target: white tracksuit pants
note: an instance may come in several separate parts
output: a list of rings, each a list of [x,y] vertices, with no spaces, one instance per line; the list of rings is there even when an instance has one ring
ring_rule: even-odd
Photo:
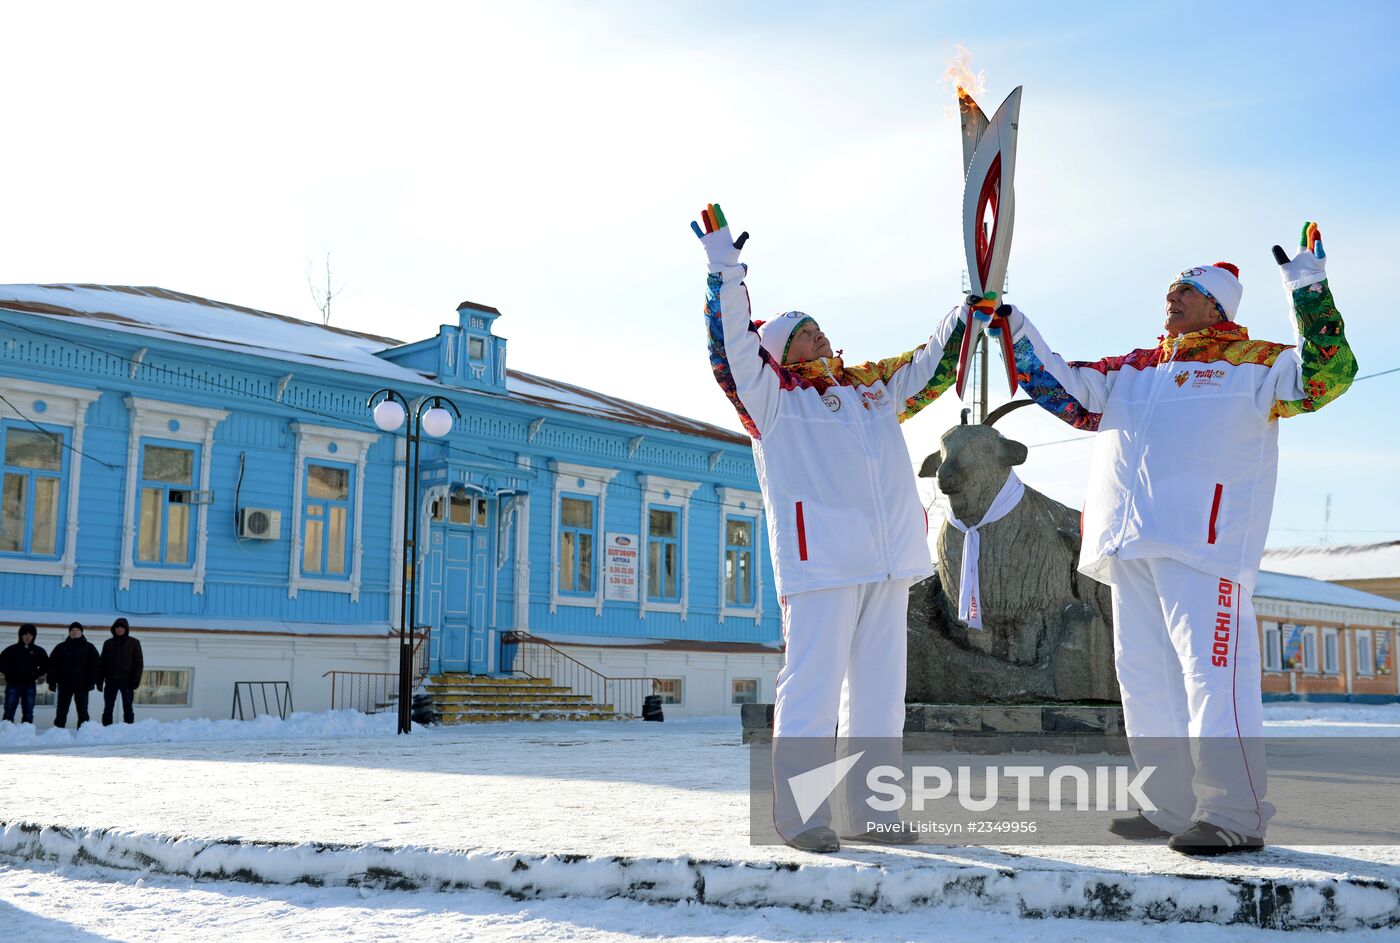
[[[1166,558],[1114,561],[1111,574],[1116,669],[1122,696],[1126,732],[1136,765],[1156,767],[1143,790],[1158,810],[1143,813],[1153,823],[1175,835],[1200,819],[1247,835],[1262,837],[1275,808],[1264,800],[1268,780],[1264,758],[1260,648],[1251,596],[1239,585]]]
[[[788,839],[808,829],[832,822],[826,803],[805,820],[795,816],[791,802],[783,802],[782,792],[789,776],[835,757],[835,737],[861,739],[853,748],[864,752],[863,762],[847,776],[854,831],[864,831],[855,808],[856,793],[863,797],[864,768],[886,762],[898,763],[905,716],[909,579],[902,579],[803,592],[783,597],[782,611],[787,661],[777,677],[774,719],[775,826]],[[784,753],[784,740],[795,745]]]

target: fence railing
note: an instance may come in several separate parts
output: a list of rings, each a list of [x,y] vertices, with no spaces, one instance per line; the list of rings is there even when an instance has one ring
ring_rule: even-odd
[[[356,672],[332,670],[323,674],[323,678],[329,678],[331,683],[331,710],[356,710],[366,714],[378,713],[391,707],[397,700],[399,684],[398,672]]]
[[[609,677],[578,661],[547,642],[522,631],[509,631],[502,634],[500,664],[504,672],[536,679],[549,679],[553,684],[570,688],[574,693],[588,696],[595,706],[608,705],[614,713],[622,717],[634,718],[641,715],[645,697],[654,693],[656,679],[652,677]]]
[[[399,672],[357,672],[333,670],[324,673],[322,678],[329,678],[331,683],[331,709],[352,709],[368,714],[381,712],[396,704],[399,690]],[[413,654],[413,676],[415,689],[428,672],[427,645],[430,629],[423,628],[420,635],[416,633]]]
[[[255,719],[259,716],[274,714],[284,720],[292,710],[292,700],[290,683],[285,681],[239,681],[234,684],[234,692],[230,719],[244,720]]]

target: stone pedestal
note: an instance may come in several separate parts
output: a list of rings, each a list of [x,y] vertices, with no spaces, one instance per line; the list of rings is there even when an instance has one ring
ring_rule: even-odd
[[[1122,708],[1117,705],[1031,704],[999,705],[941,704],[907,704],[904,732],[907,747],[922,750],[948,749],[980,753],[1019,752],[1029,751],[1063,753],[1127,753],[1126,738],[1123,731]],[[772,704],[747,704],[740,709],[744,743],[771,738],[773,711]]]

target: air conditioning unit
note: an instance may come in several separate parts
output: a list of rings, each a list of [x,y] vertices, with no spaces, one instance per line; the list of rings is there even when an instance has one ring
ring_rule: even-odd
[[[281,522],[281,511],[263,508],[243,508],[238,511],[237,524],[237,536],[242,539],[280,540]]]

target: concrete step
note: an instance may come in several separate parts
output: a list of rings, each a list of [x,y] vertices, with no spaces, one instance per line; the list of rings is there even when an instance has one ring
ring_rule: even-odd
[[[473,694],[432,695],[433,703],[441,705],[468,705],[478,703],[509,703],[526,704],[547,702],[552,703],[576,705],[588,705],[594,703],[593,699],[585,695],[566,694],[542,694],[520,695],[487,693]]]
[[[503,696],[520,697],[543,696],[586,696],[565,686],[557,685],[543,685],[526,688],[522,686],[480,686],[430,685],[426,690],[433,696]]]
[[[429,676],[429,683],[479,684],[500,685],[523,685],[548,684],[552,683],[549,679],[518,676],[475,675],[464,673],[441,673]]]
[[[445,725],[515,721],[602,721],[618,719],[618,715],[605,711],[552,710],[548,709],[531,711],[515,709],[506,710],[441,713],[438,722]]]
[[[440,713],[507,710],[532,711],[546,710],[589,711],[603,710],[604,706],[595,704],[590,700],[562,700],[546,699],[512,700],[484,699],[468,701],[448,701],[434,700],[433,709]]]

